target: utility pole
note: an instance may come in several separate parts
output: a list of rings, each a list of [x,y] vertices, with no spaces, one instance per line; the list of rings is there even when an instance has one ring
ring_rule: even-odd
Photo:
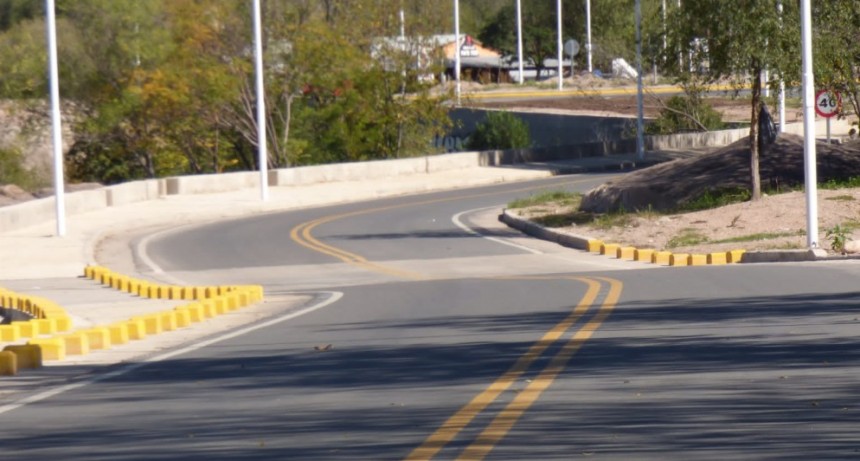
[[[268,201],[268,163],[267,146],[265,96],[262,39],[261,14],[260,0],[253,0],[253,18],[254,28],[255,62],[257,117],[258,160],[260,175],[260,192],[262,201]]]
[[[591,73],[593,72],[592,61],[592,52],[591,29],[591,13],[590,0],[586,0],[586,43],[585,45],[587,57],[587,64],[588,72]]]
[[[815,133],[814,90],[814,77],[812,64],[812,32],[810,0],[801,0],[802,76],[803,104],[805,185],[807,204],[807,244],[810,249],[818,249],[818,214],[817,191],[817,177]]]
[[[643,92],[642,69],[641,36],[641,0],[635,0],[635,23],[636,45],[637,79],[637,157],[639,161],[644,160],[644,127]]]
[[[461,68],[460,53],[460,38],[459,15],[459,0],[454,0],[455,44],[455,70],[454,70],[456,85],[455,91],[456,97],[456,105],[459,106],[461,102],[461,95],[460,72]]]
[[[560,92],[563,88],[563,67],[562,63],[563,57],[562,32],[562,5],[561,0],[557,0],[557,55],[558,89]]]
[[[519,73],[519,84],[523,85],[524,81],[523,56],[522,24],[521,0],[516,0],[517,26],[517,45]]]
[[[61,116],[60,105],[56,30],[55,7],[54,0],[46,0],[46,17],[49,70],[49,86],[51,106],[52,136],[53,158],[54,162],[53,175],[56,215],[56,235],[63,238],[66,234],[63,158]]]

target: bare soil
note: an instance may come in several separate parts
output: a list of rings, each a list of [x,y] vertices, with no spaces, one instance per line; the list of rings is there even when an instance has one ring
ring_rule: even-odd
[[[742,249],[750,251],[758,251],[784,249],[802,249],[807,247],[806,231],[807,225],[806,197],[804,192],[791,192],[776,195],[764,196],[761,200],[739,203],[701,211],[677,214],[640,213],[630,215],[629,220],[608,228],[591,225],[571,226],[558,229],[574,234],[635,247],[672,251],[678,253],[706,253]],[[855,224],[860,220],[860,189],[819,190],[818,198],[819,230],[819,246],[830,251],[831,241],[826,236],[826,230],[838,225]],[[574,211],[569,207],[549,204],[519,210],[522,216],[531,218]],[[688,239],[695,238],[699,243],[681,244],[686,235]],[[738,239],[734,242],[718,243],[729,239]],[[751,240],[755,235],[761,238]]]

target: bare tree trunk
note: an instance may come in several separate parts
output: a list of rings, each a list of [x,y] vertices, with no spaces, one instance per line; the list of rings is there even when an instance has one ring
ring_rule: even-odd
[[[761,109],[761,81],[759,77],[761,70],[757,65],[751,74],[755,77],[752,79],[751,102],[752,110],[751,119],[749,145],[750,143],[750,185],[751,199],[754,201],[761,199],[761,183],[759,167],[759,138],[760,136],[758,124],[759,120],[759,113]]]

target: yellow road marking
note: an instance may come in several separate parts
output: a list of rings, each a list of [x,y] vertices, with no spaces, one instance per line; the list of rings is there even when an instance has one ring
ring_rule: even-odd
[[[638,91],[636,87],[623,87],[617,88],[568,89],[559,91],[551,89],[544,90],[522,91],[492,92],[477,92],[464,94],[464,99],[505,99],[550,97],[567,96],[607,96],[630,95],[637,94]],[[682,93],[683,89],[678,86],[645,87],[644,91],[653,94]],[[715,85],[710,88],[711,91],[722,91],[739,89],[735,86],[731,85]]]
[[[565,277],[587,284],[587,290],[578,304],[570,314],[546,333],[535,343],[508,370],[457,412],[406,457],[405,461],[424,460],[430,460],[479,414],[524,373],[539,356],[577,322],[593,303],[600,290],[600,283],[592,279],[576,277]],[[538,279],[538,277],[533,277],[529,279]]]
[[[462,460],[476,461],[481,460],[503,439],[518,420],[553,382],[566,366],[573,356],[600,326],[611,313],[618,301],[622,287],[622,283],[616,279],[604,278],[599,279],[610,283],[610,289],[598,313],[578,331],[572,337],[553,358],[546,368],[496,416],[472,444],[467,447],[457,459]]]
[[[517,189],[429,200],[385,206],[349,212],[318,218],[314,220],[302,223],[291,229],[290,238],[299,245],[309,249],[335,258],[352,265],[371,271],[410,280],[422,280],[428,278],[422,274],[395,268],[368,261],[365,257],[333,246],[322,242],[313,236],[312,232],[316,227],[339,219],[412,206],[419,206],[465,199],[484,197],[512,192],[523,192],[536,189],[547,188],[547,185],[536,185]],[[593,177],[579,180],[567,182],[566,184],[575,184],[593,181]]]

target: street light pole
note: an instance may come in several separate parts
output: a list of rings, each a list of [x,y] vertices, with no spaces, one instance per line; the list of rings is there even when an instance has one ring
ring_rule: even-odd
[[[814,89],[814,77],[812,65],[812,33],[810,0],[801,0],[802,75],[803,107],[805,184],[807,205],[807,244],[810,249],[818,249],[818,215],[817,192],[817,176],[815,134]]]
[[[521,0],[516,0],[517,26],[517,45],[519,73],[519,84],[523,85],[524,81],[523,56],[522,24]]]
[[[561,0],[557,0],[557,55],[558,89],[560,92],[563,88],[563,69],[562,62],[563,58],[562,31],[562,7]]]
[[[461,101],[461,94],[460,73],[461,69],[460,52],[460,38],[459,15],[459,0],[454,0],[455,46],[455,70],[454,70],[456,86],[455,91],[457,107],[459,106]]]
[[[46,0],[46,17],[49,70],[49,86],[51,106],[52,136],[54,167],[53,175],[56,215],[56,236],[63,237],[66,233],[63,160],[61,116],[59,91],[57,47],[55,9],[54,0]]]
[[[268,161],[267,148],[265,95],[263,65],[262,42],[261,11],[260,0],[253,0],[253,12],[255,55],[256,91],[257,113],[258,162],[260,174],[260,192],[262,201],[268,201]]]
[[[586,43],[585,45],[587,57],[587,64],[588,72],[592,73],[593,69],[592,64],[592,53],[591,30],[591,13],[590,0],[586,0]]]
[[[641,0],[635,0],[635,23],[636,45],[637,77],[637,157],[639,161],[644,160],[644,126],[643,93],[641,43]]]

